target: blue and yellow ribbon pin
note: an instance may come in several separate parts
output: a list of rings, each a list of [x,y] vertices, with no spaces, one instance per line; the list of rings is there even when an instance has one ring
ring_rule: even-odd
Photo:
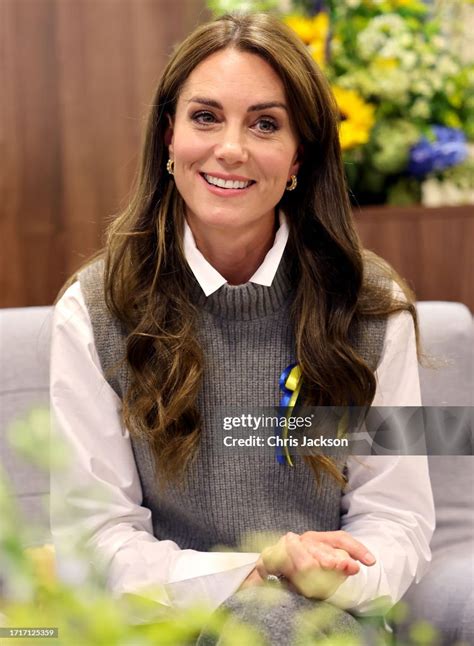
[[[288,366],[281,374],[279,380],[279,386],[282,393],[280,401],[280,416],[284,415],[286,420],[290,416],[298,398],[302,385],[302,375],[300,366],[294,362]],[[287,464],[294,467],[286,442],[284,442],[284,446],[275,446],[276,457],[279,464]],[[285,441],[288,437],[288,426],[286,423],[282,432],[280,428],[276,432],[277,437],[282,437]]]

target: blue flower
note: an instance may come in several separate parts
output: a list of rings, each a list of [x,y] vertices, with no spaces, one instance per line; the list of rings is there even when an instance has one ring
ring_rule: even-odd
[[[411,148],[408,169],[409,174],[418,177],[422,177],[431,172],[436,171],[441,171],[449,167],[457,165],[463,161],[467,156],[468,152],[465,135],[461,130],[442,126],[435,125],[431,127],[432,132],[435,137],[435,141],[429,141],[426,137],[422,137],[418,143]]]

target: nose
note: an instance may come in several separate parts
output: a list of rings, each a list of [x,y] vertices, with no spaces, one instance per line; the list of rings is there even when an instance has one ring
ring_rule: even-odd
[[[236,128],[228,128],[222,133],[222,138],[215,147],[215,155],[217,159],[230,165],[234,165],[238,163],[243,163],[247,161],[248,157],[248,152],[241,132]]]

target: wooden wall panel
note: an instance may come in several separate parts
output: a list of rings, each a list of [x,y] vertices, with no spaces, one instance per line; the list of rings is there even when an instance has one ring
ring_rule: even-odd
[[[359,232],[365,246],[387,259],[402,276],[412,285],[419,300],[440,300],[457,301],[465,303],[474,313],[474,209],[470,207],[452,207],[424,209],[417,207],[403,208],[381,207],[372,207],[356,212],[356,221]]]
[[[203,0],[0,0],[0,80],[0,150],[3,168],[0,174],[0,307],[51,304],[62,282],[98,247],[108,219],[125,204],[137,164],[142,129],[155,86],[173,44],[180,41],[194,26],[207,18]],[[474,238],[473,218],[468,209],[378,209],[374,207],[356,215],[363,242],[389,260],[414,286],[420,299],[460,300],[474,309],[472,250]]]
[[[0,238],[3,244],[0,259],[0,307],[51,304],[63,280],[78,267],[87,256],[99,247],[107,219],[125,204],[136,169],[144,120],[156,83],[174,44],[178,42],[195,26],[208,17],[203,8],[204,0],[0,0],[2,101],[0,121],[0,150],[2,154],[2,177],[0,185]]]

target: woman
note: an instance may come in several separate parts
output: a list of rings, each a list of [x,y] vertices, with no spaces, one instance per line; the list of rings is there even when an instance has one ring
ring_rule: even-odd
[[[393,604],[430,560],[428,544],[433,527],[433,509],[426,462],[423,458],[375,457],[360,460],[346,456],[294,458],[293,466],[265,452],[223,450],[222,409],[234,406],[244,414],[254,407],[278,405],[280,373],[296,362],[302,374],[301,402],[312,405],[419,405],[414,309],[393,281],[389,270],[362,252],[351,218],[338,139],[337,112],[325,80],[306,50],[290,30],[269,15],[227,16],[196,29],[174,53],[159,83],[149,119],[138,182],[131,204],[111,226],[103,258],[84,269],[56,305],[52,355],[52,403],[58,433],[67,441],[74,458],[67,475],[52,477],[52,500],[67,502],[64,516],[53,510],[52,526],[59,553],[81,532],[104,563],[110,588],[117,594],[159,586],[152,594],[161,603],[182,606],[205,600],[212,610],[224,602],[244,618],[249,611],[274,644],[291,640],[294,628],[288,618],[264,620],[258,605],[258,591],[269,575],[282,577],[286,609],[312,607],[322,602],[356,614],[374,614],[382,603]],[[248,535],[262,532],[273,535],[258,552],[215,552],[216,545],[241,550]],[[331,630],[357,634],[357,622],[341,611]]]

